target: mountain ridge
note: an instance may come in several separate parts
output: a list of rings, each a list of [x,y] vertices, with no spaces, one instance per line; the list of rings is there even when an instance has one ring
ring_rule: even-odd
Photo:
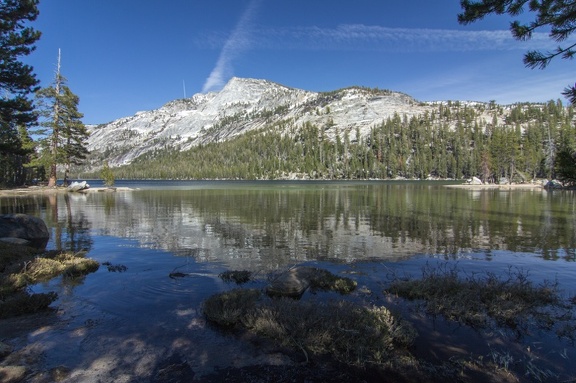
[[[315,92],[292,88],[266,80],[233,77],[219,92],[197,93],[190,98],[173,100],[154,110],[141,111],[132,116],[124,117],[105,124],[89,126],[90,136],[87,146],[91,153],[89,169],[95,170],[106,160],[111,167],[129,164],[140,156],[154,150],[173,148],[183,151],[199,145],[227,140],[250,131],[267,126],[288,124],[295,126],[314,124],[322,127],[330,140],[356,129],[362,137],[367,135],[371,127],[396,115],[412,117],[437,109],[436,103],[422,103],[403,93],[394,91],[356,87],[351,87],[328,92]],[[488,113],[485,118],[492,118]]]

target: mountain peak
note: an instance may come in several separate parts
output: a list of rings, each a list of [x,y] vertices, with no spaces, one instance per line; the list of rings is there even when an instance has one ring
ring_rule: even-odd
[[[177,100],[168,103],[159,109],[145,112],[91,128],[91,135],[88,142],[88,149],[93,153],[92,160],[95,167],[106,158],[112,166],[128,164],[141,155],[161,149],[171,148],[185,150],[197,145],[227,140],[252,130],[277,126],[300,126],[311,124],[324,128],[325,136],[331,138],[358,129],[361,135],[369,134],[370,129],[396,114],[410,117],[421,114],[434,107],[419,103],[402,93],[357,87],[353,87],[330,92],[314,92],[292,88],[267,80],[232,77],[221,91],[203,94],[199,93],[190,98]]]

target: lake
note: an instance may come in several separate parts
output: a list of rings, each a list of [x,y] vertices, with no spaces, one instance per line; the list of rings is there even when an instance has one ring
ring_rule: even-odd
[[[572,191],[547,191],[543,189],[497,189],[473,190],[445,187],[446,182],[381,181],[117,181],[116,187],[129,186],[131,191],[78,193],[34,194],[0,197],[0,213],[26,213],[41,217],[50,229],[51,237],[48,248],[88,252],[88,256],[108,265],[74,283],[61,278],[31,288],[35,292],[56,291],[59,320],[25,337],[27,342],[39,342],[46,366],[66,365],[73,369],[70,381],[81,381],[89,376],[121,381],[118,374],[145,377],[159,361],[179,354],[198,375],[229,366],[242,366],[259,363],[281,363],[282,355],[259,355],[255,346],[218,331],[205,323],[201,311],[202,301],[211,294],[233,288],[217,276],[225,270],[250,270],[260,279],[250,283],[257,287],[264,286],[269,275],[299,264],[313,264],[358,277],[359,286],[381,293],[387,274],[402,273],[418,276],[425,264],[454,264],[465,273],[491,272],[504,274],[512,269],[525,270],[532,281],[557,280],[564,294],[576,296],[576,194]],[[573,345],[563,341],[534,339],[525,340],[549,349],[560,363],[565,356],[576,357]],[[193,277],[176,279],[168,277],[175,270]],[[370,303],[382,297],[374,295],[362,298]],[[485,353],[494,350],[494,345],[484,346]],[[93,187],[100,186],[97,181],[90,181]]]

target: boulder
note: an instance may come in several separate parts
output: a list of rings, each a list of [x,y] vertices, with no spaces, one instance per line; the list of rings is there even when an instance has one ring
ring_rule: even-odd
[[[72,192],[76,192],[84,190],[89,189],[90,185],[85,181],[81,181],[83,182],[74,182],[69,185],[67,189]]]
[[[474,176],[466,182],[471,185],[482,185],[483,183],[480,179]]]
[[[29,241],[32,246],[39,248],[44,248],[49,240],[49,232],[46,225],[42,219],[32,216],[24,214],[5,214],[0,216],[0,238],[17,238]]]
[[[549,180],[544,186],[545,189],[561,189],[563,188],[563,184],[559,181],[557,180]]]
[[[319,268],[303,266],[298,266],[290,269],[277,276],[266,288],[266,293],[270,296],[280,296],[298,298],[309,288],[316,290],[327,291],[334,291],[343,294],[347,294],[356,289],[357,283],[350,278],[337,276],[327,270]]]
[[[316,269],[311,267],[295,267],[281,274],[276,278],[267,286],[266,291],[268,295],[276,296],[299,297],[310,287],[311,281]]]

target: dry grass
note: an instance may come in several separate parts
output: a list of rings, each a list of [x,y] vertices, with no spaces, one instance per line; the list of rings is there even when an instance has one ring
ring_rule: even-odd
[[[55,293],[29,295],[25,290],[27,286],[40,282],[49,280],[60,275],[69,278],[76,278],[98,270],[99,264],[94,260],[85,257],[85,253],[66,253],[54,251],[43,252],[27,247],[0,243],[0,317],[4,318],[38,311],[46,308],[57,298]]]
[[[262,295],[258,290],[248,290],[236,289],[212,296],[204,304],[204,313],[209,321],[225,326],[240,328],[272,340],[278,344],[300,350],[307,360],[313,355],[326,355],[338,361],[349,365],[363,367],[369,365],[389,366],[397,362],[401,356],[410,358],[406,350],[416,336],[415,332],[411,326],[395,317],[384,307],[366,308],[349,302],[339,301],[324,302],[312,301],[300,301],[288,298],[272,299]]]

